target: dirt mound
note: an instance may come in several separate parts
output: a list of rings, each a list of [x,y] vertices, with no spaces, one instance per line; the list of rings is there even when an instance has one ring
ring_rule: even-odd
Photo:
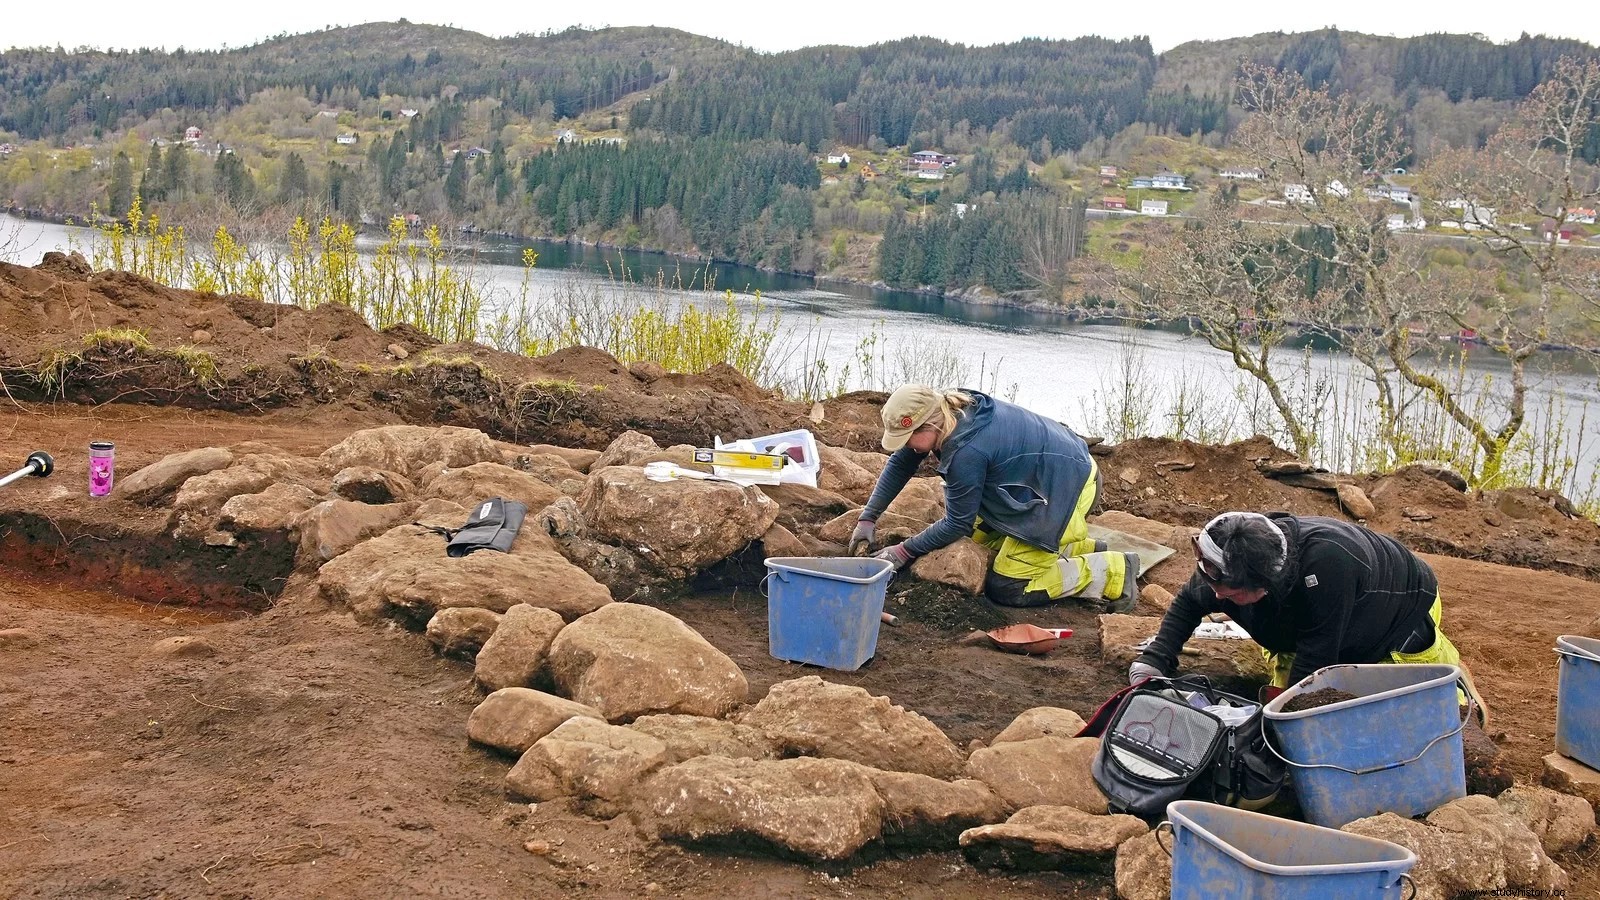
[[[359,314],[337,303],[309,309],[175,289],[123,272],[95,272],[58,253],[34,269],[0,264],[0,377],[16,399],[131,402],[239,412],[333,406],[387,421],[472,425],[504,439],[599,449],[627,428],[646,432],[664,444],[706,445],[714,434],[732,438],[812,426],[826,442],[866,449],[877,435],[857,427],[862,416],[847,403],[841,427],[809,420],[810,405],[782,401],[725,365],[693,376],[631,369],[602,351],[576,347],[534,359],[475,344],[440,344],[409,324],[374,331]]]
[[[1314,472],[1269,476],[1261,466],[1292,469],[1296,457],[1260,436],[1221,447],[1155,438],[1134,440],[1110,447],[1098,460],[1105,481],[1106,507],[1161,521],[1199,527],[1220,511],[1239,509],[1351,518],[1340,505],[1332,487],[1340,483],[1357,486],[1371,499],[1377,514],[1364,524],[1396,537],[1413,550],[1557,572],[1591,580],[1600,580],[1600,524],[1574,514],[1570,503],[1554,492],[1527,489],[1463,492],[1421,469],[1408,467],[1386,476],[1348,476]],[[1320,482],[1328,487],[1304,486]]]

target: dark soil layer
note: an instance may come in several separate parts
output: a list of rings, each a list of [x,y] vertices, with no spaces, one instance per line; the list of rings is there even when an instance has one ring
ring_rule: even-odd
[[[1052,608],[1012,610],[945,591],[931,623],[927,620],[928,606],[917,606],[915,597],[927,602],[938,592],[924,588],[891,594],[885,607],[901,619],[900,626],[881,626],[875,656],[858,671],[846,672],[781,661],[769,655],[766,602],[754,590],[673,600],[663,606],[705,636],[737,662],[750,681],[752,698],[759,698],[775,682],[816,674],[831,682],[857,685],[929,718],[962,747],[975,740],[987,742],[1024,710],[1041,705],[1071,709],[1087,719],[1106,698],[1126,685],[1126,671],[1100,661],[1098,616],[1084,607],[1067,604]],[[1017,656],[991,648],[957,643],[974,625],[961,625],[964,620],[987,628],[1013,621],[1074,629],[1074,635],[1045,656]]]
[[[1282,708],[1284,712],[1296,712],[1314,709],[1341,702],[1356,699],[1357,695],[1331,688],[1324,688],[1313,692],[1299,694],[1289,700]]]

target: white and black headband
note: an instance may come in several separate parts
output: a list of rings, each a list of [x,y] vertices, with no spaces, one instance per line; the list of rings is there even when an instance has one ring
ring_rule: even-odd
[[[1287,538],[1279,526],[1268,517],[1260,513],[1239,511],[1233,511],[1220,514],[1207,523],[1197,537],[1196,543],[1203,559],[1225,577],[1230,577],[1227,567],[1225,554],[1209,534],[1212,527],[1231,519],[1258,519],[1265,523],[1278,538],[1280,551],[1277,563],[1274,567],[1274,573],[1282,567],[1287,557]]]

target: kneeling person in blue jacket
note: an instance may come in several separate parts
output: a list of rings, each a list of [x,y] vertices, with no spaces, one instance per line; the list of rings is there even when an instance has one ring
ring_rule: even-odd
[[[892,453],[851,537],[850,552],[861,553],[872,543],[877,521],[931,452],[936,457],[945,493],[945,517],[908,540],[882,549],[875,555],[903,569],[916,558],[969,537],[998,552],[984,585],[985,595],[996,604],[1033,607],[1072,596],[1092,603],[1100,609],[1123,613],[1137,602],[1138,555],[1111,551],[1088,537],[1087,517],[1098,496],[1098,471],[1084,441],[1063,425],[980,392],[971,390],[940,391],[915,383],[895,390],[882,410],[884,448]]]

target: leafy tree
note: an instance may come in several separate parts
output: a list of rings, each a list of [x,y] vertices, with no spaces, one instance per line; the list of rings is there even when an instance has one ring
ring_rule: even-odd
[[[134,193],[133,170],[131,161],[125,152],[119,151],[114,159],[108,196],[108,208],[110,215],[114,218],[120,219],[126,216],[131,206]]]

